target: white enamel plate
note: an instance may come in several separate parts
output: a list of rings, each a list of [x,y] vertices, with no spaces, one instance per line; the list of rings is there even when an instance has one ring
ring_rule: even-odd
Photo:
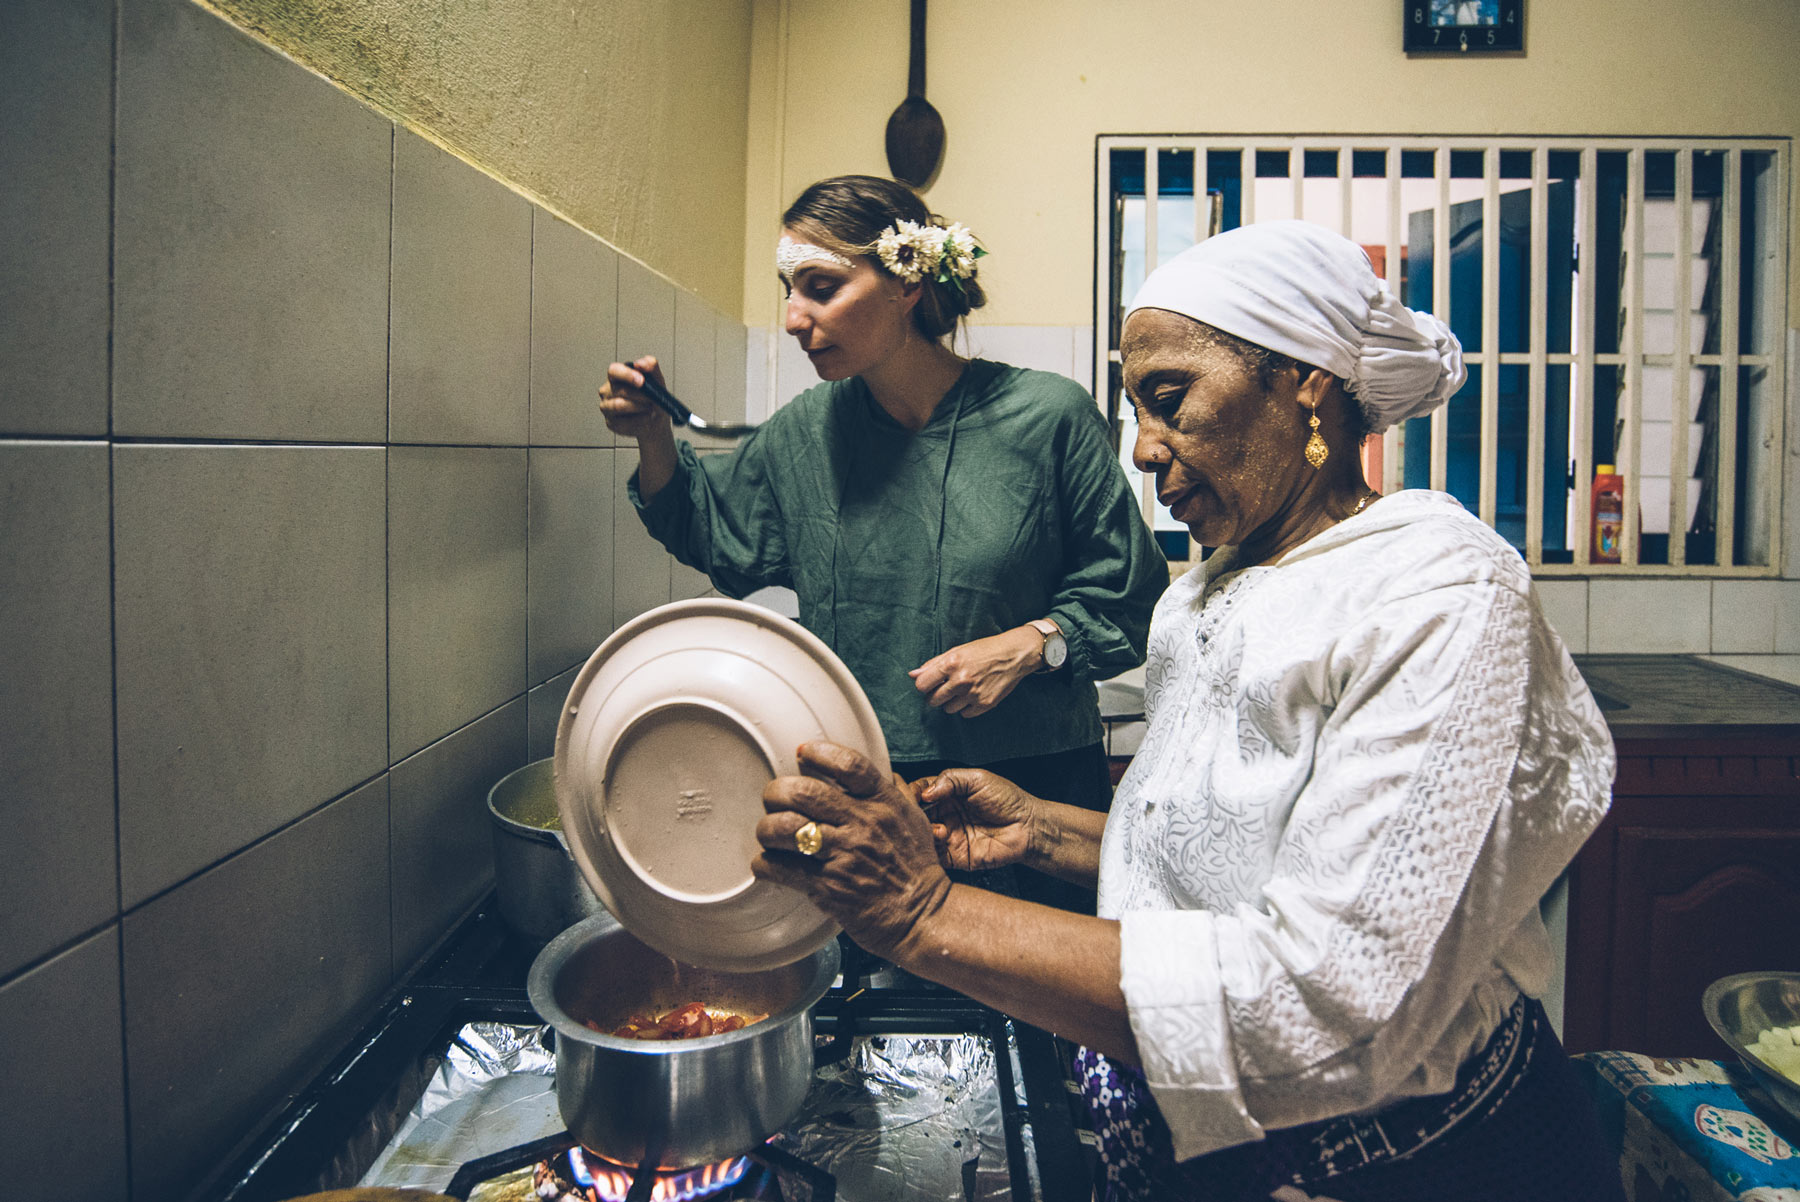
[[[798,961],[836,936],[838,926],[797,892],[754,878],[750,869],[763,788],[774,776],[797,774],[795,751],[802,742],[824,739],[855,748],[888,772],[885,743],[872,707],[851,673],[822,641],[790,619],[749,603],[708,597],[664,606],[633,619],[603,642],[579,673],[558,722],[554,763],[557,799],[570,848],[585,879],[622,925],[645,943],[682,962],[719,970],[756,971]]]

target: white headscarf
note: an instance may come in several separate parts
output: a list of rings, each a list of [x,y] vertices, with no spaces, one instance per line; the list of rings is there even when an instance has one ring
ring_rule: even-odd
[[[1133,299],[1126,313],[1149,307],[1178,313],[1338,376],[1361,404],[1374,433],[1438,407],[1461,387],[1466,377],[1460,342],[1444,323],[1431,314],[1405,308],[1374,273],[1366,253],[1352,241],[1313,223],[1288,220],[1248,225],[1210,237],[1154,270]]]

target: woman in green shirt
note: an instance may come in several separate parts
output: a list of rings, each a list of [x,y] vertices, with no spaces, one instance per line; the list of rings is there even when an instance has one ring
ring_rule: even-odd
[[[1142,663],[1151,609],[1167,581],[1166,563],[1144,525],[1091,395],[1063,376],[958,356],[945,341],[961,318],[986,301],[974,272],[980,250],[963,226],[943,224],[904,184],[852,175],[808,187],[785,214],[776,262],[788,294],[785,323],[824,381],[778,411],[732,453],[698,457],[639,389],[655,360],[611,364],[600,404],[610,429],[638,440],[641,461],[630,494],[648,530],[675,555],[734,597],[771,585],[795,590],[801,622],[834,649],[861,683],[879,715],[895,770],[910,780],[959,765],[988,767],[1058,800],[1104,810],[1111,796],[1094,683]],[[1060,899],[1091,909],[1091,894]]]

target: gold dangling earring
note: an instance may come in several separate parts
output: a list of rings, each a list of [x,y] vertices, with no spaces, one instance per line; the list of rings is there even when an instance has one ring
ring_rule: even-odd
[[[1319,433],[1320,421],[1315,410],[1311,414],[1309,422],[1311,431],[1304,448],[1304,455],[1309,464],[1316,469],[1321,468],[1327,460],[1329,453],[1327,445]]]

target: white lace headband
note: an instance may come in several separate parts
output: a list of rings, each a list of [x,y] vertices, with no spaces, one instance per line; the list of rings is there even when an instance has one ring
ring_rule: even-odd
[[[776,265],[781,278],[791,284],[796,273],[803,264],[810,262],[820,261],[847,268],[853,266],[851,260],[841,254],[812,244],[797,242],[784,234],[779,240],[776,255]]]

